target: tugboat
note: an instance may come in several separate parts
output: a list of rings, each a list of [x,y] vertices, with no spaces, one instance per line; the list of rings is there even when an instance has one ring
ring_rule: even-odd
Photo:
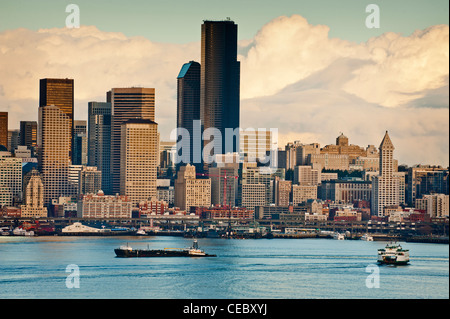
[[[159,250],[145,250],[133,249],[127,245],[128,246],[122,246],[115,250],[116,256],[119,257],[216,257],[216,255],[206,254],[203,250],[199,249],[197,240],[194,240],[192,247],[187,248],[183,249],[177,249],[167,248]]]
[[[402,245],[393,243],[388,243],[384,249],[378,249],[378,263],[382,264],[405,265],[409,263],[409,250],[402,249]]]

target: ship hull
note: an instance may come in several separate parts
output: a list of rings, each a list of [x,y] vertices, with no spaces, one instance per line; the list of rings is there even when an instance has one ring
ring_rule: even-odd
[[[211,255],[207,254],[197,255],[191,254],[187,251],[161,250],[131,250],[119,249],[115,249],[116,256],[121,258],[142,257],[216,257],[216,255]]]

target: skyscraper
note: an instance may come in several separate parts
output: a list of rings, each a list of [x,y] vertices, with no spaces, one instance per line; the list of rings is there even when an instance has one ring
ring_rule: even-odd
[[[211,128],[216,128],[222,134],[222,141],[220,149],[222,154],[239,151],[239,135],[235,135],[232,142],[226,147],[225,141],[227,128],[234,130],[239,128],[240,118],[240,62],[237,61],[237,34],[238,26],[232,21],[229,20],[225,21],[204,21],[201,30],[201,87],[200,106],[202,123],[204,130]],[[213,141],[214,145],[218,147],[217,141]],[[204,145],[208,144],[209,140],[205,140]],[[210,155],[214,155],[214,149]]]
[[[121,124],[121,147],[120,170],[120,193],[128,197],[134,205],[157,197],[157,187],[156,183],[157,177],[157,160],[159,153],[157,147],[157,123],[150,120],[142,119],[131,119]]]
[[[199,62],[191,61],[183,65],[177,78],[177,132],[179,140],[176,142],[183,143],[178,145],[181,150],[178,155],[178,163],[183,164],[191,164],[195,165],[197,170],[200,169],[202,160],[201,155],[202,150],[201,143],[201,127],[199,127],[200,114],[200,75],[201,67]],[[182,133],[189,133],[188,137]]]
[[[37,170],[33,169],[24,179],[24,205],[21,206],[21,217],[30,217],[32,218],[47,217],[47,209],[44,205],[44,188],[42,180],[40,175]]]
[[[110,185],[111,145],[111,103],[99,102],[88,102],[88,165],[97,167],[102,173],[102,189],[105,194],[112,194]]]
[[[20,141],[19,145],[26,146],[29,148],[34,152],[36,148],[37,144],[37,122],[35,121],[20,121]]]
[[[120,176],[121,154],[121,124],[131,119],[144,119],[154,121],[155,119],[155,88],[114,88],[107,93],[107,102],[111,103],[112,112],[111,137],[111,167],[110,165],[111,188],[113,193],[120,193]]]
[[[70,153],[71,149],[72,134],[71,123],[73,123],[68,115],[57,106],[52,105],[39,107],[38,135],[39,155],[39,168],[44,186],[44,202],[46,205],[50,203],[52,199],[57,199],[61,196],[71,196],[74,192],[69,186],[68,178],[69,176],[69,166],[71,163]]]
[[[0,112],[0,145],[3,145],[6,149],[8,146],[8,112]]]
[[[372,214],[380,217],[384,216],[384,210],[385,206],[400,205],[400,178],[394,175],[394,164],[393,153],[395,149],[387,130],[379,148],[379,175],[374,177],[372,183]]]
[[[72,160],[73,135],[74,129],[74,79],[60,79],[46,78],[40,80],[40,86],[39,107],[43,107],[52,105],[56,106],[60,109],[62,113],[66,115],[68,119],[68,124],[70,128],[70,132],[71,136],[69,143],[70,155],[69,155]]]

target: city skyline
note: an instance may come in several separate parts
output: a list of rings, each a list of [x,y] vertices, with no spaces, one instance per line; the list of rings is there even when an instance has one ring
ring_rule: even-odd
[[[336,19],[342,12],[334,13],[335,19],[318,23],[307,9],[275,17],[253,30],[253,38],[246,35],[257,23],[253,20],[231,16],[242,31],[238,37],[241,66],[241,127],[267,128],[274,127],[279,129],[279,147],[296,140],[306,143],[330,144],[339,132],[343,132],[356,145],[378,144],[379,136],[387,129],[396,147],[396,156],[401,164],[432,164],[448,166],[448,25],[442,19],[442,12],[449,3],[437,2],[424,11],[424,20],[429,21],[426,26],[414,21],[412,12],[417,12],[421,6],[416,2],[408,3],[410,15],[395,20],[385,1],[379,1],[382,28],[378,30],[368,29],[364,23],[367,16],[364,5],[360,9],[360,32],[365,34],[357,44],[352,36],[345,37],[343,31],[336,37]],[[135,36],[111,31],[105,26],[84,25],[84,16],[89,14],[84,2],[80,2],[81,28],[69,29],[61,25],[35,31],[28,29],[17,29],[9,22],[4,24],[14,29],[0,31],[0,38],[4,48],[0,51],[1,81],[0,102],[9,114],[9,129],[18,129],[20,120],[37,121],[38,93],[37,82],[42,78],[74,78],[75,92],[74,119],[87,120],[88,101],[104,101],[104,93],[114,87],[154,87],[156,91],[156,121],[160,126],[162,140],[168,140],[170,131],[176,127],[176,78],[182,65],[191,60],[200,61],[200,21],[196,20],[197,30],[184,42],[154,42],[151,36]],[[61,10],[60,17],[62,25],[68,14]],[[410,31],[400,30],[399,26],[407,24]],[[301,2],[304,7],[314,7],[311,2]],[[203,19],[211,19],[211,14],[205,11]],[[7,4],[6,11],[14,12],[14,8]],[[346,1],[343,8],[351,6],[352,1]],[[160,28],[160,36],[165,36],[164,28]],[[130,17],[124,12],[124,21]],[[380,34],[381,30],[393,32]],[[20,48],[20,54],[12,54]],[[192,43],[192,36],[198,39]],[[350,15],[347,11],[342,17]]]

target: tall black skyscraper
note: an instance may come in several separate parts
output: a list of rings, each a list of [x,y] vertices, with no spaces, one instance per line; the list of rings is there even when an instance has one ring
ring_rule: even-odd
[[[225,145],[225,128],[235,129],[240,127],[240,63],[237,59],[237,36],[238,26],[232,21],[228,20],[226,21],[204,21],[201,30],[201,91],[200,104],[202,125],[204,129],[212,128],[216,128],[222,133],[222,154],[226,152]],[[238,152],[239,138],[237,135],[231,151]],[[205,140],[204,145],[210,142]]]
[[[201,167],[201,161],[201,136],[200,115],[200,79],[201,67],[199,62],[191,61],[183,65],[177,78],[177,115],[178,141],[181,151],[177,154],[179,164],[185,164],[189,163],[196,165],[199,170]]]

